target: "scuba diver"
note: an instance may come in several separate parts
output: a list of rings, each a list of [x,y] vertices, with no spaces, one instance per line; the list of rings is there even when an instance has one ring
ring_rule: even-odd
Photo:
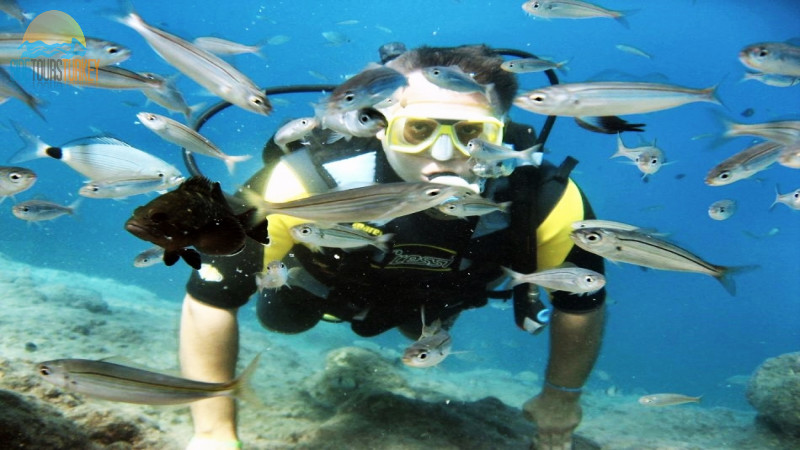
[[[538,141],[532,127],[514,122],[507,116],[518,87],[515,74],[501,70],[502,56],[484,44],[444,48],[422,47],[407,51],[399,44],[382,47],[381,62],[405,76],[404,86],[389,100],[358,111],[381,124],[374,136],[341,138],[320,125],[291,143],[268,141],[263,152],[264,166],[236,194],[246,204],[244,190],[257,193],[269,202],[285,202],[321,192],[365,183],[432,182],[470,188],[483,198],[510,205],[507,210],[463,217],[447,215],[434,208],[381,223],[352,224],[375,237],[392,235],[381,244],[349,249],[310,246],[300,242],[294,229],[310,221],[279,214],[268,214],[269,245],[263,245],[249,238],[243,251],[233,256],[202,255],[203,263],[218,269],[223,281],[206,280],[195,270],[187,283],[181,318],[180,355],[183,376],[214,383],[233,379],[239,346],[237,312],[257,290],[256,274],[283,273],[285,278],[257,291],[256,310],[261,324],[269,330],[289,334],[307,331],[321,321],[346,322],[358,336],[374,336],[394,328],[415,340],[422,330],[421,311],[429,324],[438,319],[447,330],[463,310],[486,306],[490,297],[513,301],[516,326],[536,334],[549,322],[550,348],[543,389],[523,406],[524,415],[537,426],[534,444],[538,449],[565,449],[571,447],[573,431],[581,420],[580,394],[598,356],[603,333],[605,289],[584,296],[562,291],[549,292],[550,309],[539,299],[539,287],[525,283],[506,289],[503,266],[525,274],[570,264],[603,273],[603,259],[574,246],[569,237],[573,221],[595,218],[587,199],[568,174],[576,161],[568,156],[561,165],[516,162],[509,174],[479,177],[471,156],[471,139],[518,150],[531,149]],[[194,435],[188,449],[239,448],[234,399],[222,397],[192,404]],[[494,93],[465,89],[430,78],[431,68],[451,68],[456,66],[482,86],[490,86]],[[282,286],[288,272],[290,289]]]

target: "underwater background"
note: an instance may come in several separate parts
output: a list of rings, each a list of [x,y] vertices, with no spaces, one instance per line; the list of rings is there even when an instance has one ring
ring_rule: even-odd
[[[603,7],[629,11],[627,28],[613,19],[547,20],[526,16],[519,1],[406,0],[401,2],[325,1],[136,1],[133,5],[146,22],[187,39],[213,35],[245,44],[262,44],[262,56],[242,55],[232,58],[237,68],[263,87],[303,84],[338,84],[377,58],[380,45],[398,40],[410,48],[420,45],[443,46],[483,43],[493,47],[518,49],[568,62],[569,71],[557,73],[562,82],[597,80],[635,80],[664,82],[697,88],[716,86],[723,106],[699,103],[625,119],[647,124],[644,132],[622,134],[627,147],[655,140],[670,162],[645,181],[635,166],[608,159],[616,151],[616,136],[587,132],[568,118],[558,118],[547,142],[547,159],[557,164],[569,154],[581,161],[572,175],[590,199],[598,217],[658,229],[676,243],[717,265],[759,267],[736,274],[737,295],[730,296],[715,279],[701,275],[648,270],[625,264],[607,263],[609,313],[603,348],[589,387],[634,392],[676,392],[703,396],[702,407],[749,409],[741,384],[729,382],[732,376],[750,374],[764,359],[800,348],[800,213],[780,204],[771,207],[777,186],[782,194],[800,188],[800,171],[776,165],[750,179],[717,188],[703,182],[710,168],[754,142],[751,138],[720,139],[723,129],[719,114],[737,122],[753,123],[782,119],[798,120],[800,87],[780,88],[742,79],[746,70],[736,56],[749,43],[797,38],[800,12],[795,1],[678,0],[664,1],[602,0]],[[134,268],[133,257],[150,246],[122,229],[133,209],[154,197],[136,196],[123,200],[83,199],[75,214],[35,225],[16,219],[9,210],[15,202],[41,197],[66,205],[76,200],[83,178],[58,160],[42,159],[19,164],[38,173],[34,187],[0,204],[0,251],[8,258],[37,267],[60,269],[141,286],[179,312],[188,266]],[[0,105],[0,150],[4,161],[23,145],[8,121],[12,119],[51,145],[106,132],[172,163],[187,175],[179,149],[137,123],[136,112],[168,113],[136,91],[114,91],[66,86],[34,87],[18,72],[11,72],[22,87],[48,103],[42,109],[46,122],[17,99]],[[489,307],[464,313],[452,331],[455,350],[465,352],[445,360],[442,370],[457,371],[479,367],[543,373],[547,355],[547,333],[531,336],[514,327],[512,310],[493,301]],[[200,131],[230,155],[251,154],[255,157],[238,165],[232,176],[218,159],[195,157],[202,171],[230,192],[260,167],[260,148],[278,127],[289,119],[311,115],[322,93],[272,96],[274,111],[268,118],[230,107],[209,120]],[[121,67],[172,76],[177,71],[159,58],[136,32],[108,18],[121,10],[114,1],[18,1],[25,10],[38,14],[56,8],[77,20],[85,35],[117,42],[133,50]],[[739,210],[725,222],[710,219],[708,205],[723,198],[735,199]],[[219,102],[184,76],[177,83],[190,104]],[[394,330],[371,340],[381,346],[401,348],[409,343]],[[544,74],[520,74],[520,89],[527,90],[548,84]],[[514,107],[511,118],[541,128],[544,117]],[[4,31],[23,31],[17,21],[0,17]],[[618,50],[617,44],[633,46],[652,56],[648,58]],[[251,304],[244,308],[244,321],[255,321]],[[358,339],[346,325],[338,325],[343,335]],[[86,357],[77,348],[71,357]]]

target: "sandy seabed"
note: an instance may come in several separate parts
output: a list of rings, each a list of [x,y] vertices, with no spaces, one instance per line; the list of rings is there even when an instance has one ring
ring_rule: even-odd
[[[261,362],[251,382],[262,404],[241,402],[240,435],[247,449],[528,449],[533,426],[522,418],[520,407],[540,387],[540,377],[532,372],[513,373],[495,369],[477,369],[465,372],[409,370],[398,363],[399,352],[359,340],[345,327],[326,324],[300,336],[273,335],[251,324],[243,323],[240,365],[262,352]],[[35,268],[0,255],[0,286],[2,309],[0,324],[0,437],[3,448],[182,449],[192,435],[188,407],[156,407],[107,402],[65,392],[41,379],[34,370],[37,362],[62,358],[121,358],[166,372],[177,373],[177,333],[180,304],[162,299],[142,288],[72,272]],[[644,408],[636,402],[638,397],[607,390],[590,390],[583,395],[584,417],[577,434],[599,444],[593,447],[579,441],[574,448],[633,449],[800,449],[800,441],[775,434],[755,421],[755,412],[690,405],[668,408]]]

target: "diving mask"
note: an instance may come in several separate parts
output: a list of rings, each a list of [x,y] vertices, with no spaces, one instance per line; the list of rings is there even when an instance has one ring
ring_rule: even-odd
[[[479,138],[497,145],[502,143],[504,122],[486,113],[477,113],[474,108],[466,107],[459,115],[457,109],[449,114],[435,114],[442,111],[424,111],[430,109],[418,104],[403,109],[391,118],[386,129],[386,141],[390,150],[405,153],[418,153],[432,146],[440,136],[445,135],[449,136],[454,146],[466,157],[470,156],[468,144],[471,139]]]

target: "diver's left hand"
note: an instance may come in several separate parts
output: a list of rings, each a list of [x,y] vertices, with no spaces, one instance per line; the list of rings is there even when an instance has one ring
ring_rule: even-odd
[[[525,403],[523,407],[523,412],[526,418],[535,423],[537,428],[533,443],[532,449],[541,450],[570,450],[572,446],[572,433],[581,421],[582,415],[582,410],[579,403],[580,394],[557,391],[545,387],[542,393]]]

